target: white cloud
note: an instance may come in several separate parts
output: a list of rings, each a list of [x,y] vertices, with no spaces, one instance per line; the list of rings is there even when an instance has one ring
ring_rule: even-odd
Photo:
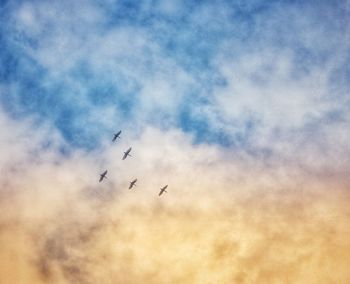
[[[0,218],[0,279],[6,282],[61,283],[168,283],[280,283],[284,282],[307,283],[349,283],[349,269],[349,163],[350,119],[347,109],[347,86],[333,86],[331,80],[334,70],[344,63],[344,44],[338,35],[329,43],[322,41],[327,32],[310,23],[303,11],[295,15],[289,9],[285,21],[303,29],[303,34],[289,34],[286,43],[302,42],[309,49],[317,41],[322,52],[342,43],[339,52],[323,65],[298,64],[292,44],[283,50],[272,44],[279,35],[268,31],[259,37],[260,43],[238,44],[230,39],[222,44],[208,64],[226,80],[227,85],[205,87],[199,76],[168,55],[146,28],[130,26],[102,28],[106,23],[105,12],[92,2],[54,2],[25,2],[14,12],[15,30],[38,42],[36,47],[18,41],[17,46],[49,72],[41,79],[42,86],[48,89],[58,81],[68,89],[62,96],[62,101],[80,106],[90,114],[84,121],[77,119],[71,125],[88,127],[96,121],[90,132],[98,132],[97,127],[123,130],[121,139],[116,143],[111,142],[112,135],[103,137],[100,147],[90,151],[69,148],[56,128],[49,124],[38,123],[37,117],[13,119],[0,110],[0,162],[1,176],[0,203],[2,210]],[[210,128],[223,130],[234,139],[235,135],[250,131],[242,147],[225,148],[218,145],[194,144],[192,135],[174,127],[179,105],[190,102],[194,90],[206,95],[207,104],[193,103],[190,109],[192,115],[206,118]],[[136,110],[127,122],[119,109],[111,104],[96,106],[88,99],[89,83],[75,78],[72,73],[82,60],[87,64],[96,80],[107,78],[127,95],[137,89]],[[214,19],[205,6],[190,17],[194,25],[204,27]],[[181,10],[179,2],[162,3],[160,9],[168,15],[177,15]],[[254,34],[284,22],[280,16],[268,21],[262,21]],[[218,8],[215,14],[221,17],[211,28],[215,30],[220,23],[228,25],[229,13]],[[2,86],[1,92],[18,92],[18,83]],[[122,153],[131,145],[133,156],[122,162]],[[169,183],[168,193],[158,198],[158,188]],[[98,184],[99,174],[108,168],[108,179]],[[132,178],[138,178],[137,187],[130,192],[127,188]],[[68,148],[69,154],[62,154],[62,147]],[[247,121],[255,125],[247,131]],[[326,119],[334,112],[339,117]],[[263,149],[267,157],[259,155]]]
[[[265,165],[238,153],[231,156],[220,147],[204,145],[193,146],[190,138],[178,130],[163,131],[149,127],[138,137],[130,137],[126,131],[117,143],[106,142],[103,148],[90,152],[76,151],[69,156],[62,156],[54,145],[43,152],[42,142],[50,135],[60,145],[60,139],[54,131],[32,126],[30,122],[14,121],[1,113],[0,124],[4,134],[0,147],[10,152],[7,160],[2,152],[1,166],[18,168],[16,172],[2,170],[0,198],[2,213],[0,219],[2,249],[0,253],[0,279],[9,282],[22,281],[37,283],[57,282],[66,283],[90,281],[108,283],[117,282],[152,283],[168,282],[196,283],[215,282],[228,283],[232,281],[269,283],[287,278],[294,282],[322,283],[322,281],[344,283],[348,282],[349,242],[348,193],[339,180],[335,182],[325,177],[316,183],[311,176],[292,168]],[[121,161],[122,151],[133,145],[132,157]],[[98,184],[98,174],[107,167],[108,180]],[[160,185],[169,184],[168,193],[161,197],[157,196]],[[131,191],[126,188],[132,178],[138,178],[137,187]],[[336,273],[328,274],[329,268]],[[33,160],[33,148],[36,152]]]
[[[148,125],[169,129],[177,125],[182,106],[188,106],[192,117],[207,121],[209,130],[219,130],[226,134],[235,145],[252,152],[265,151],[282,160],[291,160],[302,165],[306,164],[315,169],[327,164],[328,159],[342,167],[343,173],[349,165],[343,161],[341,153],[349,153],[345,142],[347,126],[340,120],[349,121],[344,112],[347,103],[346,94],[348,87],[342,83],[338,85],[332,82],[335,71],[346,63],[345,51],[348,45],[340,33],[336,33],[330,41],[325,40],[339,24],[329,22],[335,11],[324,12],[326,24],[318,26],[320,15],[308,6],[301,12],[292,5],[287,5],[286,11],[277,5],[266,12],[258,13],[249,26],[242,27],[236,18],[238,7],[248,10],[257,5],[248,6],[238,3],[231,9],[224,5],[199,5],[189,17],[188,27],[200,30],[207,26],[211,32],[222,31],[227,34],[232,29],[242,31],[236,38],[253,35],[243,43],[231,37],[221,39],[212,55],[208,55],[209,64],[212,69],[205,74],[187,69],[185,65],[170,55],[159,40],[163,35],[154,35],[151,27],[124,24],[117,27],[107,26],[107,11],[92,1],[82,5],[67,2],[50,4],[45,2],[30,3],[25,2],[14,10],[17,31],[29,34],[39,44],[34,47],[18,41],[23,51],[48,71],[48,75],[40,79],[43,87],[50,89],[57,81],[68,89],[62,96],[62,100],[72,105],[78,105],[90,115],[82,121],[78,115],[72,125],[91,125],[98,121],[92,129],[97,133],[99,129],[110,129],[126,127],[136,135],[142,133]],[[85,64],[92,77],[85,80],[107,81],[118,89],[115,93],[110,105],[95,105],[87,96],[92,87],[85,81],[74,77],[75,70],[81,63]],[[180,1],[171,3],[159,2],[167,14],[176,14],[182,9]],[[125,122],[122,106],[115,106],[114,98],[130,102],[133,106]],[[205,78],[219,75],[227,81],[227,86],[206,85]],[[338,121],[326,126],[327,116],[338,111],[343,117]],[[298,48],[305,49],[319,60],[300,57]],[[166,31],[167,25],[160,20],[155,26]],[[150,9],[150,2],[144,2],[141,9]],[[205,104],[196,100],[197,96],[206,98]],[[179,42],[185,41],[191,34],[190,30]],[[111,1],[109,8],[116,9],[117,3]],[[330,137],[345,137],[335,141]],[[317,133],[318,141],[311,137]],[[36,32],[30,33],[31,25]],[[234,141],[239,136],[242,141]]]

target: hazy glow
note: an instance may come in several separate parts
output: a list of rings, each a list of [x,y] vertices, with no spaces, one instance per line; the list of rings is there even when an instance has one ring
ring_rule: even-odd
[[[150,128],[135,143],[137,150],[133,159],[122,161],[116,152],[124,146],[108,147],[102,152],[88,156],[79,154],[63,160],[53,152],[41,155],[41,160],[33,167],[6,175],[2,189],[1,207],[2,211],[0,236],[2,245],[0,261],[0,278],[7,283],[236,283],[346,283],[350,278],[348,267],[350,259],[350,228],[349,193],[343,184],[325,178],[317,182],[295,170],[292,177],[283,170],[277,173],[238,159],[234,162],[222,158],[221,150],[210,146],[191,146],[190,141],[176,131],[164,133]],[[101,185],[97,183],[96,162],[100,157],[104,157],[110,171],[109,181]],[[131,170],[140,175],[137,187],[129,192],[127,188]],[[163,197],[157,197],[158,189],[166,180],[170,183],[169,192]],[[157,147],[150,141],[157,141]]]

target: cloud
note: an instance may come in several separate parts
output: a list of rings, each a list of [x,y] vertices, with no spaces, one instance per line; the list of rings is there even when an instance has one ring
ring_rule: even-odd
[[[121,161],[122,151],[130,141],[122,141],[118,144],[105,143],[103,148],[95,152],[75,152],[65,157],[54,145],[38,152],[33,159],[30,153],[37,147],[42,148],[47,134],[45,129],[38,128],[36,132],[37,137],[23,144],[20,139],[2,141],[2,149],[16,148],[18,156],[1,162],[4,168],[17,168],[16,172],[6,170],[2,176],[1,203],[2,210],[0,238],[2,243],[0,278],[8,282],[44,283],[48,282],[73,283],[119,282],[138,283],[146,281],[150,283],[205,283],[216,282],[225,283],[274,282],[346,283],[350,276],[347,269],[349,242],[347,236],[349,232],[348,192],[340,180],[335,181],[326,177],[320,180],[295,169],[268,167],[246,157],[244,153],[229,157],[221,147],[206,145],[193,145],[191,139],[179,130],[162,131],[150,127],[133,141],[133,158]],[[16,122],[2,115],[1,124],[15,129],[15,137],[25,137],[34,130],[29,122]],[[105,168],[109,168],[108,179],[103,184],[98,184],[98,172]],[[135,177],[139,179],[138,185],[132,192],[127,189],[129,181]],[[163,197],[158,197],[158,188],[169,183],[168,193]],[[337,271],[329,275],[328,270]]]
[[[253,1],[215,4],[175,1],[143,1],[132,4],[121,1],[54,2],[38,1],[8,2],[0,16],[3,21],[0,40],[4,47],[0,54],[0,127],[2,131],[0,142],[0,205],[2,212],[0,219],[0,280],[6,283],[277,283],[349,283],[350,277],[347,266],[350,260],[349,225],[349,130],[347,66],[348,34],[345,4],[308,4]],[[131,145],[133,158],[121,161],[122,153]],[[112,134],[121,128],[123,137],[116,143],[111,142]],[[108,168],[108,179],[98,184],[99,173]],[[159,187],[169,183],[168,193],[158,198]],[[138,177],[138,186],[132,190],[127,189],[130,181]]]
[[[168,128],[176,127],[196,135],[198,142],[212,142],[230,145],[258,153],[260,148],[265,152],[275,152],[279,133],[288,139],[295,134],[303,139],[308,139],[305,127],[319,128],[332,113],[343,114],[348,103],[346,98],[348,83],[343,79],[348,59],[346,55],[348,45],[345,39],[348,35],[344,5],[337,3],[331,6],[324,4],[317,8],[309,4],[267,4],[260,1],[227,3],[223,0],[219,5],[190,3],[188,9],[179,1],[168,2],[158,1],[154,7],[147,0],[131,6],[124,2],[109,1],[102,5],[90,0],[84,4],[65,2],[49,4],[44,1],[7,6],[8,32],[4,39],[6,43],[21,60],[16,68],[16,91],[10,91],[5,102],[9,111],[39,112],[43,120],[50,120],[60,130],[67,141],[79,147],[93,148],[99,144],[101,139],[118,125],[134,128],[137,132],[148,126]],[[36,99],[26,100],[26,95]]]

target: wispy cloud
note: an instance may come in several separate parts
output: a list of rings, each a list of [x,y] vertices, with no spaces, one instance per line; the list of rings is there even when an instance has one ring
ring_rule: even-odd
[[[1,6],[0,51],[0,170],[0,202],[2,213],[0,219],[0,281],[11,283],[249,283],[349,283],[349,183],[350,126],[349,106],[349,2],[306,3],[271,1],[201,1],[112,1],[9,1]],[[121,155],[131,145],[133,157],[122,162]],[[169,192],[161,197],[157,196],[159,188],[169,183]],[[122,128],[121,140],[112,144],[112,134]],[[108,168],[108,179],[98,184],[98,175]],[[129,182],[138,177],[138,186],[132,191],[127,190]]]
[[[321,5],[317,8],[307,4],[266,4],[259,2],[212,5],[208,3],[185,5],[180,1],[152,5],[146,2],[130,5],[123,2],[107,2],[101,5],[93,1],[84,4],[64,2],[50,4],[44,1],[8,5],[5,14],[8,24],[2,31],[7,31],[3,40],[19,58],[15,67],[8,71],[16,79],[17,91],[8,92],[5,102],[11,111],[22,105],[23,110],[42,113],[44,119],[49,119],[61,130],[68,141],[80,146],[97,145],[99,137],[119,124],[124,125],[127,120],[139,130],[150,124],[160,127],[176,127],[194,133],[200,141],[211,141],[245,147],[258,136],[265,140],[264,147],[272,148],[275,132],[297,132],[299,136],[305,137],[302,128],[309,124],[322,125],[324,119],[335,113],[342,116],[348,105],[348,83],[342,79],[347,63],[348,38],[346,6],[339,3],[333,6]],[[83,133],[83,141],[73,135],[76,131]],[[86,125],[95,131],[87,132]],[[207,135],[200,135],[203,128]]]
[[[194,146],[185,134],[175,130],[165,132],[150,128],[132,142],[135,149],[132,159],[122,161],[120,154],[128,143],[107,146],[100,152],[74,152],[69,158],[53,147],[38,153],[31,151],[47,140],[45,129],[37,133],[37,138],[22,142],[32,131],[31,123],[20,123],[1,118],[2,124],[18,129],[14,135],[17,139],[7,138],[2,142],[1,148],[16,149],[18,154],[7,160],[2,159],[1,224],[0,238],[2,243],[0,278],[8,282],[45,283],[49,281],[66,283],[127,282],[170,283],[180,281],[184,283],[236,282],[241,283],[299,282],[322,283],[333,282],[346,283],[350,277],[347,269],[349,241],[347,236],[349,232],[348,191],[340,179],[336,182],[328,177],[318,178],[291,168],[268,167],[244,156],[228,157],[223,148],[205,145]],[[98,172],[106,167],[110,170],[108,178],[103,184],[98,184]],[[159,188],[168,182],[169,189],[165,198],[157,196]],[[127,190],[128,182],[136,176],[139,180],[138,186],[132,191]],[[338,272],[329,275],[328,269]]]

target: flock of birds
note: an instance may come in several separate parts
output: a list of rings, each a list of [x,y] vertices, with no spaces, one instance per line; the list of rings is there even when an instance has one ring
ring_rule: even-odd
[[[130,154],[132,147],[131,147],[125,151],[123,156],[122,159],[123,160],[125,160],[128,156],[132,157]],[[106,170],[101,174],[100,175],[99,182],[100,182],[104,181],[102,180],[108,177],[106,177],[108,171]],[[122,138],[120,136],[122,131],[120,130],[118,133],[114,134],[114,136],[112,140],[112,142],[115,142],[118,138]],[[129,190],[136,186],[137,179],[134,179],[134,180],[130,182],[129,189]],[[159,196],[163,194],[164,192],[168,192],[166,190],[168,186],[168,185],[163,186],[165,187],[160,188]]]

